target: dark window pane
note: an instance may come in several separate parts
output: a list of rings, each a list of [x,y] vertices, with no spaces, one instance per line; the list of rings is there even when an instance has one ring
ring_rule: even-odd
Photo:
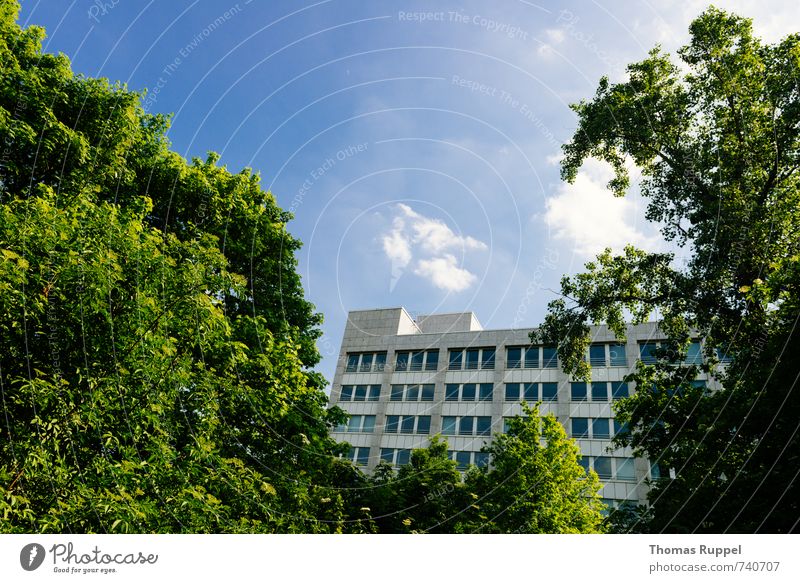
[[[454,370],[460,370],[462,367],[462,362],[463,350],[450,350],[449,355],[449,369]]]
[[[613,399],[616,400],[628,397],[629,396],[628,387],[627,383],[623,382],[617,382],[612,384]]]
[[[479,401],[493,401],[493,384],[489,383],[480,383]]]
[[[379,353],[375,355],[374,370],[378,372],[383,372],[385,367],[386,357],[386,353]]]
[[[370,372],[372,367],[373,355],[372,353],[366,353],[361,355],[360,372]]]
[[[352,462],[355,458],[356,454],[356,448],[352,447],[350,447],[346,455],[347,459],[351,460]]]
[[[728,363],[732,362],[733,358],[732,354],[729,353],[727,349],[716,348],[717,356],[721,363]]]
[[[426,435],[430,433],[430,428],[431,416],[419,416],[417,423],[417,429],[416,434],[422,434]]]
[[[661,471],[660,466],[656,463],[651,462],[650,469],[651,477],[654,479],[659,479],[661,476]]]
[[[483,349],[482,354],[482,360],[481,369],[487,370],[494,369],[495,363],[495,358],[496,352],[495,348],[490,348],[488,349]]]
[[[525,352],[525,368],[539,368],[539,346],[534,346],[532,347],[528,347]]]
[[[462,401],[474,401],[476,396],[476,384],[472,383],[468,383],[463,385],[462,390]]]
[[[456,456],[457,468],[460,470],[465,470],[470,464],[470,452],[456,452]]]
[[[421,398],[422,401],[434,401],[434,390],[435,386],[432,384],[426,384],[422,385]]]
[[[459,384],[447,384],[446,386],[445,401],[458,401],[459,397]]]
[[[542,363],[543,368],[557,368],[558,364],[557,359],[557,352],[555,347],[543,347],[542,349],[543,359],[543,365]]]
[[[628,431],[626,422],[625,424],[620,422],[615,419],[614,422],[614,434],[617,435],[624,434]]]
[[[594,458],[594,469],[600,479],[609,479],[612,477],[611,468],[611,458],[603,456]]]
[[[404,385],[400,385],[394,384],[396,385],[392,385],[391,390],[390,401],[403,401]]]
[[[398,352],[396,355],[396,361],[395,370],[402,372],[407,371],[408,367],[408,359],[409,353],[405,352]]]
[[[466,350],[466,364],[465,368],[469,370],[474,370],[478,368],[479,356],[479,350],[477,349]]]
[[[369,393],[368,400],[371,401],[379,401],[381,392],[381,385],[371,385],[369,389]]]
[[[530,403],[536,402],[538,399],[538,383],[524,383],[524,400]]]
[[[363,422],[362,431],[366,433],[372,433],[374,429],[375,419],[375,415],[366,415]]]
[[[589,346],[589,364],[592,366],[606,366],[605,345],[601,344],[594,344]]]
[[[358,402],[366,401],[367,389],[367,385],[357,385],[355,390],[354,401],[360,401]]]
[[[365,447],[357,447],[357,453],[356,464],[364,466],[368,464],[369,452],[369,448]]]
[[[353,386],[351,385],[343,385],[340,396],[340,401],[352,401]]]
[[[587,401],[587,390],[586,383],[580,382],[582,383],[571,383],[571,401]]]
[[[444,416],[442,419],[442,435],[455,435],[456,423],[456,417]]]
[[[409,434],[414,432],[414,416],[403,416],[401,424],[401,433]]]
[[[385,461],[391,464],[393,463],[394,453],[394,449],[390,448],[381,448],[380,457],[381,461]]]
[[[491,431],[491,416],[478,416],[477,419],[477,435],[489,435]]]
[[[542,401],[546,402],[549,401],[557,401],[557,383],[542,383]]]
[[[357,354],[352,354],[348,356],[346,372],[356,372],[357,370],[359,355]]]
[[[588,437],[588,419],[584,418],[579,418],[575,417],[571,419],[572,429],[572,438],[583,438]]]
[[[439,354],[438,349],[434,351],[428,351],[427,354],[425,366],[425,370],[437,370],[438,366],[438,358]]]
[[[508,433],[510,428],[510,418],[503,418],[503,433]]]
[[[506,364],[507,368],[519,368],[521,364],[521,348],[517,347],[513,348],[507,348],[507,362]]]
[[[648,364],[654,364],[656,361],[655,352],[657,349],[657,345],[654,343],[641,343],[640,346],[640,358],[643,363]]]
[[[490,461],[490,457],[488,453],[484,452],[475,452],[474,457],[475,465],[479,467],[483,467],[488,466]]]
[[[416,351],[412,353],[410,370],[415,371],[421,371],[423,366],[424,356],[424,351]]]
[[[520,396],[520,383],[505,383],[505,401],[518,401]]]
[[[411,450],[407,449],[399,449],[397,453],[397,465],[400,466],[406,465],[410,462],[410,458]]]
[[[610,366],[619,366],[623,367],[627,366],[627,363],[625,349],[625,344],[611,344],[609,346]]]
[[[589,468],[589,458],[585,457],[583,457],[578,460],[578,464],[583,468],[585,472],[588,472]]]
[[[685,364],[696,365],[702,364],[702,356],[701,347],[699,342],[691,342],[688,347],[686,359],[684,360]]]
[[[410,401],[417,402],[419,395],[419,385],[409,385],[407,388],[405,398],[406,401]]]
[[[398,429],[399,420],[399,416],[395,415],[390,415],[386,417],[386,421],[385,432],[388,433],[397,433]]]
[[[601,439],[606,438],[604,439],[610,438],[610,420],[607,418],[599,418],[592,421],[592,434],[593,438]]]
[[[474,420],[475,418],[471,416],[461,417],[459,421],[459,435],[472,435],[474,431]]]
[[[608,401],[608,396],[607,383],[603,382],[591,382],[592,397],[592,401],[598,402],[601,401]]]

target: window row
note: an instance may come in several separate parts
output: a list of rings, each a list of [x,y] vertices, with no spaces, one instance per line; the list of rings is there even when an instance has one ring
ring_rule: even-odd
[[[603,344],[599,343],[590,345],[588,351],[587,360],[592,367],[627,367],[627,361],[624,344],[619,343]]]
[[[490,435],[491,431],[491,416],[442,416],[442,435],[449,435],[472,436],[475,435]]]
[[[371,433],[374,431],[375,423],[375,415],[352,415],[346,424],[341,424],[336,427],[335,432],[361,433]]]
[[[468,401],[472,402],[476,400],[481,401],[493,401],[493,383],[466,383],[464,384],[447,384],[445,392],[445,401]]]
[[[346,459],[348,459],[357,465],[366,466],[368,462],[370,452],[370,448],[366,447],[350,447],[348,453],[343,456]]]
[[[587,418],[573,417],[570,419],[571,427],[571,437],[576,438],[609,439],[612,437],[612,422],[613,424],[613,435],[626,432],[628,427],[624,424],[619,422],[615,419],[607,418]]]
[[[589,394],[592,402],[609,402],[609,394],[612,400],[616,400],[628,397],[629,395],[628,385],[624,382],[593,382],[589,383],[581,382],[571,383],[571,401],[589,401]]]
[[[539,401],[557,401],[557,383],[505,383],[505,401],[518,401],[523,400],[531,403]]]
[[[426,435],[430,433],[431,416],[395,415],[386,415],[385,433],[420,434]]]
[[[428,350],[426,351],[404,351],[396,353],[396,359],[395,370],[400,372],[411,371],[434,371],[438,369],[438,364],[439,350]]]
[[[427,401],[429,402],[434,400],[434,384],[425,384],[397,385],[392,385],[390,397],[390,401],[410,401],[414,402],[421,401]]]
[[[339,401],[342,402],[346,402],[379,401],[381,392],[381,385],[343,385],[341,391]]]
[[[557,368],[558,364],[556,348],[552,347],[529,346],[527,347],[511,347],[507,348],[506,357],[506,367],[510,369],[523,368]]]
[[[590,457],[583,456],[578,463],[588,472],[589,468],[593,469],[601,480],[636,481],[636,476],[633,458],[615,458],[606,456]]]
[[[380,453],[380,461],[388,463],[394,466],[400,466],[407,465],[410,461],[411,449],[381,448]]]
[[[702,364],[703,360],[701,344],[698,342],[692,342],[688,345],[686,355],[683,356],[682,360],[675,347],[666,342],[658,341],[649,341],[640,343],[639,348],[641,361],[646,364],[654,364],[660,359],[665,359],[671,362],[680,362],[687,365],[698,365]]]
[[[383,372],[385,367],[387,352],[366,352],[364,353],[349,353],[347,357],[347,362],[345,372],[351,373],[354,372]]]
[[[480,467],[488,466],[490,461],[490,457],[488,453],[483,452],[463,451],[456,451],[450,450],[448,453],[450,459],[456,461],[458,470],[462,471],[467,469],[470,465],[474,465]]]
[[[468,349],[450,349],[449,354],[449,370],[489,370],[494,369],[495,361],[495,348],[472,348]]]

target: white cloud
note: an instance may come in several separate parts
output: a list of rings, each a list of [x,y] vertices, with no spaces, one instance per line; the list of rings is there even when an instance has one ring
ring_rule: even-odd
[[[438,219],[427,217],[416,212],[407,205],[400,203],[398,207],[404,214],[412,220],[411,226],[414,233],[414,242],[419,244],[427,251],[434,253],[439,253],[449,249],[487,249],[486,244],[469,236],[456,235],[447,225]]]
[[[606,185],[613,175],[610,166],[596,160],[586,160],[573,184],[563,183],[559,185],[555,195],[547,200],[544,218],[555,238],[571,243],[575,252],[582,256],[593,257],[608,247],[618,252],[627,244],[652,251],[662,247],[662,241],[654,227],[645,221],[642,200],[637,194],[632,193],[623,198],[614,197]]]
[[[465,269],[458,267],[456,258],[450,254],[445,254],[444,256],[431,259],[423,259],[419,261],[414,273],[427,278],[437,287],[443,290],[457,292],[462,291],[470,287],[477,279],[474,274]]]
[[[469,251],[482,251],[488,248],[485,243],[472,237],[457,234],[440,219],[429,217],[415,211],[408,205],[400,203],[395,206],[399,214],[394,217],[391,229],[381,237],[383,250],[391,265],[391,276],[390,291],[394,287],[409,265],[417,258],[413,268],[413,273],[428,280],[437,288],[448,291],[463,291],[472,285],[477,279],[475,275],[459,264],[453,251],[459,251],[463,259]]]

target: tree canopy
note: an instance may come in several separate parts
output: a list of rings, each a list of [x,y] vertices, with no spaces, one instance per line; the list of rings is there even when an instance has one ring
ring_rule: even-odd
[[[143,112],[140,93],[72,72],[67,57],[42,52],[43,29],[16,25],[17,3],[0,1],[0,396],[0,532],[316,532],[361,531],[360,520],[350,520],[350,490],[339,487],[361,479],[356,469],[335,457],[342,447],[329,438],[329,429],[342,419],[341,410],[328,409],[321,376],[310,369],[320,358],[315,347],[321,317],[304,298],[294,255],[300,243],[285,230],[291,215],[281,210],[250,169],[231,174],[214,155],[188,162],[168,148],[168,118]]]
[[[800,333],[796,327],[800,313],[800,132],[800,35],[793,34],[772,45],[755,38],[750,20],[711,7],[691,23],[689,43],[678,51],[680,66],[658,47],[643,61],[629,65],[627,80],[615,84],[603,77],[593,98],[573,105],[579,123],[571,141],[563,147],[562,178],[572,182],[586,159],[592,157],[610,163],[615,173],[608,187],[619,197],[631,186],[627,166],[634,163],[641,171],[641,194],[648,199],[647,219],[658,224],[665,239],[687,249],[688,263],[678,266],[672,253],[651,253],[629,247],[620,255],[607,251],[586,265],[587,272],[562,279],[562,298],[552,302],[538,337],[559,343],[559,354],[569,372],[586,376],[589,366],[581,359],[590,340],[588,324],[605,322],[621,338],[625,338],[626,318],[637,324],[655,316],[668,340],[654,365],[639,364],[630,377],[639,391],[619,405],[618,416],[630,429],[617,440],[672,471],[655,482],[650,494],[651,510],[635,528],[657,532],[796,532],[800,515],[797,454],[800,411]],[[701,366],[676,366],[691,339],[703,340],[705,360]],[[700,371],[718,378],[723,389],[711,393],[691,384]],[[734,358],[727,366],[719,366],[720,354]]]

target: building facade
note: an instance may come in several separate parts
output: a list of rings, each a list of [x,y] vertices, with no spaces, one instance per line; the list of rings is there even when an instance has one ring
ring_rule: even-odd
[[[382,460],[397,466],[407,463],[412,449],[426,447],[431,435],[442,434],[448,441],[451,456],[461,469],[491,462],[480,450],[493,434],[504,432],[507,418],[522,413],[521,402],[541,402],[541,414],[553,413],[581,448],[583,467],[595,469],[603,485],[601,496],[610,507],[624,502],[645,503],[647,490],[645,479],[658,476],[658,466],[645,459],[634,459],[629,448],[611,449],[611,438],[621,428],[614,418],[612,403],[636,390],[622,380],[639,359],[648,360],[661,337],[655,322],[629,327],[623,344],[604,325],[592,328],[593,341],[587,356],[592,367],[591,382],[576,382],[561,371],[554,347],[531,345],[527,330],[484,330],[472,312],[428,315],[413,319],[403,307],[349,312],[331,392],[331,402],[351,414],[348,423],[335,429],[334,439],[351,444],[350,459],[370,471]],[[701,358],[699,343],[691,344],[688,360]]]

